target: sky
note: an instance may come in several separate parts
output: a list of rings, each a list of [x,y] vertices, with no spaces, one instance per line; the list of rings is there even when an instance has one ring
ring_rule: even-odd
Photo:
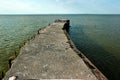
[[[0,0],[0,14],[120,14],[120,0]]]

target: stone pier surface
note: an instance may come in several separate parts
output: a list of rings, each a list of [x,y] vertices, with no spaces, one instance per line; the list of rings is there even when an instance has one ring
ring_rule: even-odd
[[[21,48],[20,53],[17,58],[12,62],[14,62],[11,67],[11,69],[7,72],[5,78],[4,76],[4,80],[8,80],[10,77],[15,76],[16,76],[17,80],[37,79],[71,79],[88,80],[97,80],[97,79],[93,73],[91,71],[86,65],[82,59],[77,55],[71,47],[65,34],[63,28],[65,25],[67,21],[68,20],[58,20],[51,24],[45,28],[41,29],[35,37],[35,38],[29,41]]]

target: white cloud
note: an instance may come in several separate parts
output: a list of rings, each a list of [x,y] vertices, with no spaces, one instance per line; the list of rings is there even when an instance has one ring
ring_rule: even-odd
[[[58,3],[56,4],[51,2],[47,2],[47,0],[42,2],[40,1],[32,1],[34,2],[26,1],[25,3],[25,0],[24,1],[20,0],[3,0],[5,1],[1,0],[0,1],[0,5],[1,3],[0,8],[0,14],[44,14],[44,13],[48,14],[51,13],[49,14],[55,13],[53,14],[58,13],[68,13],[69,12],[68,9],[66,9],[61,6],[60,7]],[[61,0],[56,0],[59,1]]]
[[[120,2],[120,1],[118,2],[113,2],[115,3],[111,2],[110,4],[110,1],[102,0],[96,1],[98,0],[0,0],[0,14],[42,14],[47,13],[45,14],[50,14],[55,13],[53,14],[60,13],[58,14],[63,13],[102,13],[100,12],[105,13],[109,13],[110,11],[110,13],[114,12],[118,13],[119,12],[120,14],[120,10],[118,6],[119,6]],[[112,8],[111,6],[112,4]]]
[[[20,13],[25,12],[23,13],[28,13],[36,11],[36,8],[34,7],[35,6],[30,3],[26,3],[18,0],[3,0],[5,1],[1,0],[0,1],[0,5],[1,3],[0,8],[0,14],[9,13]]]

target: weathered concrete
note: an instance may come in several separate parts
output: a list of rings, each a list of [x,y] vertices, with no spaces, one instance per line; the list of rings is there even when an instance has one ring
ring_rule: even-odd
[[[62,29],[66,22],[65,21],[61,22],[60,21],[56,21],[56,22],[39,31],[35,38],[26,43],[22,48],[19,55],[18,56],[14,61],[13,65],[12,65],[10,70],[7,72],[5,77],[4,80],[8,80],[9,77],[13,76],[17,76],[18,79],[16,80],[31,79],[73,79],[90,80],[97,80],[97,79],[93,73],[91,71],[86,65],[80,57],[73,51],[68,42],[68,40],[65,34],[64,33],[63,29]]]

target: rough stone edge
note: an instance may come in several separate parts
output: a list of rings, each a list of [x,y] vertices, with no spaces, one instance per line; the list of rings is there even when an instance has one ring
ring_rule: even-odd
[[[73,52],[74,50],[76,54],[81,58],[82,58],[82,59],[87,66],[96,77],[98,80],[108,80],[106,76],[92,63],[81,51],[77,49],[77,48],[70,37],[68,32],[69,30],[69,26],[70,28],[69,23],[69,19],[65,24],[63,28],[65,34],[68,40],[68,42],[70,45],[70,46],[73,50]],[[58,21],[59,21],[59,20],[58,19]]]
[[[35,39],[35,37],[39,35],[41,33],[39,32],[43,30],[47,27],[51,25],[49,23],[48,25],[41,28],[36,31],[32,37],[25,42],[24,43],[22,46],[18,46],[20,47],[19,52],[19,54],[18,55],[14,54],[14,56],[10,57],[8,61],[9,63],[8,64],[8,68],[7,72],[3,73],[2,74],[2,78],[1,76],[0,80],[4,80],[4,79],[6,75],[9,71],[11,69],[12,63],[13,65],[16,59],[21,53],[20,50],[21,52],[23,48],[24,50],[25,45],[26,45]],[[14,75],[13,77],[15,77]],[[15,80],[16,80],[16,79],[15,78]],[[36,79],[35,78],[35,80],[36,80]],[[38,80],[38,79],[37,78],[37,80]]]

